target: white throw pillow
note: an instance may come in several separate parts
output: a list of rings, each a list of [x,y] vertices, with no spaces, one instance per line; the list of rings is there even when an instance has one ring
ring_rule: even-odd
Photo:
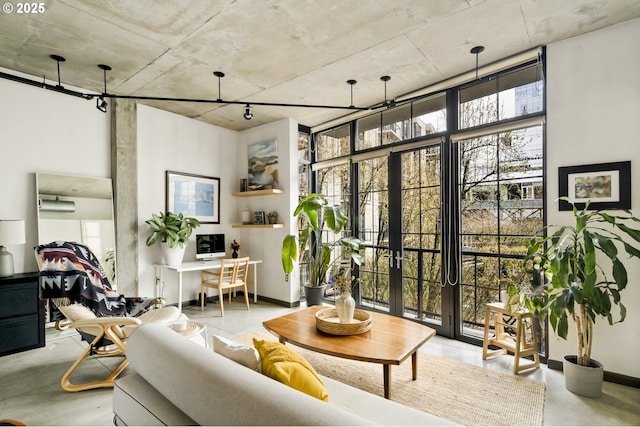
[[[213,335],[213,351],[236,362],[256,371],[260,373],[261,371],[261,361],[258,351],[253,347],[246,346],[232,341],[224,337]]]

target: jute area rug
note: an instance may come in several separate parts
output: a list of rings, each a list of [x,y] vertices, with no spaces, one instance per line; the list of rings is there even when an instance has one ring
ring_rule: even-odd
[[[391,366],[391,399],[403,404],[464,425],[513,425],[541,426],[543,422],[545,391],[545,384],[515,375],[496,372],[457,361],[420,352],[418,359],[418,378],[415,382],[411,378],[411,358],[407,359],[400,366]],[[383,396],[383,367],[379,364],[356,361],[324,355],[287,344],[291,348],[306,358],[319,374],[336,380],[377,395]],[[234,341],[253,346],[252,337],[276,341],[275,337],[265,330],[260,330],[234,338]]]

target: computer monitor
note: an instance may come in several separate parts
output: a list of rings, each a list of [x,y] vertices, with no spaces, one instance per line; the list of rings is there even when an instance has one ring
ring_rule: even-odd
[[[205,260],[210,259],[224,257],[226,253],[225,238],[225,234],[196,234],[196,259],[201,259]]]

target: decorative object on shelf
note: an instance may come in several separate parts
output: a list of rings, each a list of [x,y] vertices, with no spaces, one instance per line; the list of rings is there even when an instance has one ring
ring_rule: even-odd
[[[263,211],[255,211],[253,214],[253,224],[265,224],[265,212]]]
[[[157,215],[153,213],[151,219],[145,221],[151,228],[150,233],[146,241],[146,246],[151,246],[160,241],[164,260],[167,265],[176,267],[180,265],[184,256],[186,245],[193,230],[199,227],[200,223],[196,218],[188,217],[181,213],[176,214],[169,211],[166,214],[161,212]]]
[[[560,197],[559,202],[559,211],[571,211],[574,206],[578,209],[584,209],[587,200],[592,210],[615,209],[631,209],[631,161],[625,161],[566,167],[560,167],[558,171],[559,195],[566,197],[572,201],[573,205]]]
[[[6,277],[13,276],[14,272],[14,263],[13,256],[10,252],[6,250],[5,245],[15,245],[24,244],[26,241],[24,220],[0,220],[0,277]]]
[[[238,242],[234,239],[230,245],[233,252],[232,254],[232,258],[237,258],[238,256],[238,252],[240,248],[240,246]]]
[[[348,219],[342,206],[338,205],[330,206],[324,195],[312,193],[301,200],[293,213],[294,218],[302,217],[308,225],[299,232],[299,237],[294,235],[286,235],[283,241],[281,257],[285,273],[290,274],[293,270],[295,263],[299,261],[298,257],[304,254],[309,270],[309,283],[304,285],[308,305],[316,305],[320,302],[310,300],[309,288],[324,288],[327,274],[332,265],[345,260],[361,265],[364,261],[361,252],[364,248],[362,241],[356,237],[343,237],[327,243],[322,242],[324,227],[326,227],[338,236],[343,231]],[[336,247],[340,248],[339,255],[332,260],[332,254]],[[309,252],[303,251],[309,242]]]
[[[370,313],[356,308],[352,322],[346,323],[339,321],[337,310],[333,308],[328,308],[326,309],[321,309],[315,313],[316,323],[316,328],[326,333],[334,335],[356,335],[364,333],[370,330],[372,321]]]
[[[242,210],[241,215],[242,224],[250,224],[252,223],[251,216],[251,211],[247,208],[246,208]]]
[[[277,221],[278,217],[278,213],[276,211],[272,211],[267,214],[268,222],[270,224],[275,224]]]
[[[631,244],[640,242],[640,230],[628,226],[640,221],[627,210],[625,215],[613,215],[600,211],[590,211],[590,201],[586,201],[581,211],[568,197],[561,197],[563,201],[573,206],[574,225],[562,225],[548,237],[531,239],[523,267],[524,272],[540,272],[544,273],[545,283],[530,293],[525,293],[525,304],[529,311],[541,314],[542,318],[548,316],[552,328],[559,337],[567,339],[569,318],[573,320],[576,327],[578,348],[577,355],[564,357],[565,386],[574,393],[595,398],[602,394],[603,367],[591,359],[594,325],[597,315],[608,319],[609,324],[614,324],[613,307],[619,305],[619,322],[625,321],[626,309],[622,303],[620,293],[627,286],[628,276],[620,249],[624,248],[627,258],[640,258],[640,247]],[[598,371],[595,382],[584,382],[584,373],[578,378],[571,378],[572,370],[565,365],[572,363],[571,358],[575,359],[579,366]]]
[[[245,192],[248,191],[248,179],[244,178],[240,180],[240,190],[241,192]]]
[[[194,218],[201,223],[207,223],[220,224],[220,178],[204,176],[171,171],[166,171],[166,204],[165,208],[167,212],[179,212]]]
[[[250,190],[266,189],[279,187],[278,152],[276,139],[270,140],[248,145],[248,186]]]

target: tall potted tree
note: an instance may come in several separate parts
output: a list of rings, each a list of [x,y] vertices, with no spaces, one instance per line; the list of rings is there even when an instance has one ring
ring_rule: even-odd
[[[176,214],[171,212],[163,213],[161,212],[157,215],[152,213],[152,218],[145,221],[150,227],[150,232],[146,240],[146,245],[151,246],[159,241],[161,245],[164,260],[166,264],[175,267],[179,266],[182,262],[187,243],[194,229],[200,226],[200,222],[195,218],[186,216],[182,213]]]
[[[625,211],[626,215],[613,215],[600,211],[589,211],[589,201],[580,211],[568,197],[561,197],[573,206],[574,224],[562,226],[546,237],[533,239],[529,245],[524,267],[524,271],[544,274],[544,283],[525,299],[526,306],[531,311],[540,313],[543,320],[547,315],[553,331],[563,339],[567,339],[569,319],[573,321],[577,335],[577,354],[565,356],[563,362],[566,388],[575,393],[596,398],[601,395],[603,375],[603,365],[591,358],[595,320],[599,317],[605,317],[611,325],[625,320],[626,309],[621,300],[621,294],[628,282],[627,271],[619,249],[623,247],[628,259],[640,257],[640,230],[629,227],[634,222],[640,222],[630,211]]]
[[[364,246],[360,239],[351,236],[341,237],[334,241],[322,242],[325,227],[337,235],[342,232],[348,220],[347,216],[342,207],[338,205],[330,206],[324,195],[311,193],[300,201],[293,214],[294,218],[300,218],[307,223],[308,227],[302,227],[299,236],[293,235],[288,235],[284,238],[282,246],[282,262],[285,273],[290,274],[307,246],[309,244],[308,272],[309,282],[304,284],[307,301],[307,305],[317,305],[321,303],[322,292],[326,286],[326,277],[329,270],[335,263],[342,259],[349,259],[361,266],[363,259],[361,252]],[[333,249],[339,247],[339,254],[334,256]]]

